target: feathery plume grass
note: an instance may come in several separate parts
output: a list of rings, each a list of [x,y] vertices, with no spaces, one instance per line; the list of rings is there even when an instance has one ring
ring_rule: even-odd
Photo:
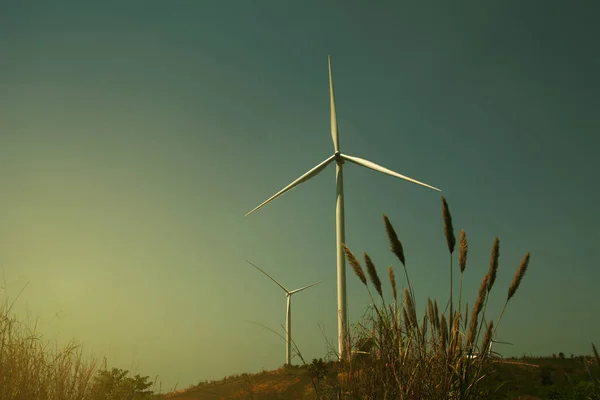
[[[397,290],[395,276],[392,266],[388,266],[388,274],[392,289],[392,293],[394,301],[397,302]]]
[[[412,326],[411,319],[410,319],[407,311],[406,304],[405,305],[402,310],[403,316],[403,318],[408,329],[409,327],[409,330]]]
[[[458,256],[460,272],[460,285],[458,306],[458,310],[461,311],[462,303],[463,281],[463,277],[466,267],[468,248],[468,244],[465,231],[462,229],[460,234],[459,241],[459,256]]]
[[[490,321],[487,327],[484,337],[482,345],[482,351],[486,353],[489,347],[492,340],[492,337],[493,321]]]
[[[598,366],[599,368],[600,366],[600,357],[596,348],[594,344],[595,343],[592,343],[592,347],[595,359]]]
[[[496,278],[499,264],[499,241],[498,237],[496,237],[493,244],[492,249],[489,268],[488,272],[487,287],[487,295],[486,293],[483,309],[483,316],[487,308],[488,301],[490,293]],[[483,324],[479,328],[477,335],[479,338]]]
[[[498,267],[499,263],[499,239],[496,237],[493,244],[490,262],[489,271],[488,273],[489,277],[487,284],[487,289],[489,293],[492,287],[495,282]]]
[[[343,250],[350,265],[354,271],[356,275],[361,281],[367,287],[367,282],[366,277],[360,263],[355,256],[346,245],[347,244],[342,244]]]
[[[529,265],[530,258],[530,254],[531,253],[527,252],[521,261],[517,270],[509,287],[506,300],[502,310],[498,318],[496,325],[496,330],[504,313],[508,303],[515,294],[518,289],[523,278],[526,272]]]
[[[396,233],[388,217],[384,214],[383,216],[385,227],[388,237],[390,249],[396,256],[403,265],[405,265],[405,257],[402,244],[398,238]]]
[[[462,304],[463,274],[466,269],[468,246],[465,230],[461,230],[457,243],[454,234],[451,215],[446,199],[442,196],[442,214],[444,225],[444,232],[450,255],[450,313],[439,309],[437,300],[428,298],[424,312],[417,317],[415,296],[409,281],[403,247],[388,217],[384,213],[383,218],[390,249],[402,264],[406,275],[408,286],[397,293],[395,272],[392,266],[387,267],[394,303],[379,309],[374,304],[370,313],[371,328],[358,323],[359,328],[364,330],[361,337],[369,338],[370,354],[358,355],[356,361],[344,364],[348,369],[349,380],[340,384],[339,390],[355,398],[395,398],[404,400],[423,398],[458,398],[467,400],[482,397],[486,391],[478,384],[487,374],[489,363],[484,362],[499,323],[488,321],[485,311],[490,291],[496,279],[499,253],[499,239],[495,239],[489,268],[480,284],[477,298],[470,310],[468,303]],[[383,299],[381,284],[372,259],[365,253],[366,273],[353,253],[344,244],[344,252],[350,264],[371,295],[370,286],[365,273]],[[457,249],[461,283],[457,310],[453,313],[453,253]],[[514,278],[513,289],[509,289],[509,299],[513,296],[521,278]],[[528,260],[521,269],[520,277],[527,267]],[[481,353],[481,357],[468,357],[475,353]],[[480,333],[483,337],[482,347],[480,352]]]
[[[442,213],[444,229],[444,232],[450,253],[453,253],[455,249],[455,245],[456,241],[455,239],[453,227],[451,214],[449,210],[448,204],[444,196],[442,196]]]
[[[409,277],[406,267],[406,262],[403,247],[387,215],[383,214],[384,223],[386,231],[388,238],[390,249],[396,256],[403,266],[408,287],[412,296],[414,297],[413,289],[412,288]]]
[[[480,285],[479,290],[478,296],[472,310],[471,314],[471,318],[467,340],[467,344],[470,348],[473,345],[478,324],[478,316],[482,309],[487,287],[488,285],[487,283],[489,279],[489,273],[484,276],[484,277]]]
[[[440,334],[442,343],[442,347],[445,351],[447,345],[448,337],[448,325],[444,314],[443,316],[442,314],[440,323],[441,329],[441,330]]]
[[[463,273],[466,267],[467,256],[468,250],[468,245],[465,232],[463,228],[460,233],[459,242],[459,252],[458,261],[459,259],[460,272]]]
[[[453,258],[452,255],[455,249],[456,239],[455,240],[454,230],[452,222],[452,218],[446,198],[442,195],[442,216],[443,220],[444,232],[446,238],[447,244],[450,254],[450,280],[449,278],[450,287],[449,306],[450,310],[449,315],[450,321],[450,325],[452,325],[453,311],[453,270],[452,266],[453,262]]]
[[[461,342],[460,329],[460,312],[456,311],[453,322],[453,325],[451,331],[451,345],[450,354],[454,356],[456,354],[460,351]]]
[[[509,301],[513,297],[517,290],[526,272],[528,266],[529,264],[530,254],[528,251],[524,257],[521,262],[514,277],[508,290],[507,301]]]
[[[409,319],[410,317],[410,322],[413,327],[417,327],[417,321],[415,307],[412,297],[409,290],[405,289],[405,308],[407,311]]]
[[[381,282],[378,275],[375,267],[374,264],[371,259],[365,251],[364,256],[365,262],[370,279],[375,288],[381,297],[383,297],[382,293],[382,289]]]
[[[432,299],[428,297],[427,304],[427,310],[432,327],[437,330],[436,322],[433,308],[433,304],[431,300]]]

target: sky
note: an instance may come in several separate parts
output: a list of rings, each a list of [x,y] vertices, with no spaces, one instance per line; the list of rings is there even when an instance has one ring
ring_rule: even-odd
[[[18,298],[13,309],[54,344],[76,340],[88,353],[107,357],[109,364],[158,378],[166,390],[238,373],[274,369],[285,362],[285,342],[253,321],[280,332],[285,321],[285,294],[245,261],[252,261],[291,289],[324,279],[322,283],[293,296],[293,337],[306,360],[323,357],[336,341],[335,166],[245,218],[246,213],[334,152],[330,133],[327,55],[332,59],[341,152],[371,161],[441,189],[440,193],[348,163],[345,168],[346,243],[359,256],[368,251],[384,281],[384,294],[388,300],[392,289],[384,278],[390,264],[400,279],[404,271],[389,249],[381,215],[388,215],[404,246],[409,273],[421,314],[429,296],[444,305],[449,295],[449,258],[441,220],[441,194],[448,200],[457,236],[465,228],[470,247],[463,285],[465,299],[472,303],[488,266],[494,237],[500,238],[500,265],[486,314],[497,319],[516,268],[526,252],[531,252],[530,268],[498,327],[498,340],[514,343],[495,348],[504,355],[590,354],[592,340],[600,343],[600,320],[593,318],[600,300],[598,181],[600,58],[597,2],[452,2],[264,1],[84,1],[2,2],[0,25],[0,264],[9,298]],[[350,323],[359,321],[370,302],[368,292],[348,267],[347,284]]]

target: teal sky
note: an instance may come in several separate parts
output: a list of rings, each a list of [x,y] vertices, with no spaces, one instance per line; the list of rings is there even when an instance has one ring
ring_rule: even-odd
[[[284,341],[246,319],[280,330],[285,321],[285,298],[282,291],[244,261],[250,260],[293,289],[327,277],[327,281],[293,297],[293,335],[305,358],[323,357],[336,335],[335,222],[335,166],[248,217],[244,214],[333,153],[329,121],[327,55],[331,53],[342,152],[369,160],[442,189],[451,207],[456,233],[465,228],[471,249],[463,288],[471,304],[488,266],[494,236],[500,237],[500,269],[487,312],[497,318],[514,272],[525,252],[531,251],[530,269],[501,322],[498,339],[515,344],[497,349],[507,355],[590,352],[590,341],[600,342],[600,321],[594,317],[600,300],[598,181],[600,58],[597,2],[428,2],[378,2],[377,8],[364,2],[182,1],[1,2],[0,25],[0,263],[12,298],[28,283],[14,310],[33,321],[48,340],[64,343],[74,338],[88,351],[107,356],[111,365],[127,368],[138,362],[140,374],[159,376],[164,388],[281,366],[285,360]],[[409,271],[422,310],[428,295],[444,304],[448,297],[448,255],[442,230],[440,193],[349,164],[345,165],[346,237],[356,255],[368,251],[382,276],[389,264],[402,271],[388,249],[381,214],[387,213],[403,242]],[[351,322],[361,317],[370,300],[365,289],[348,270],[348,300]]]

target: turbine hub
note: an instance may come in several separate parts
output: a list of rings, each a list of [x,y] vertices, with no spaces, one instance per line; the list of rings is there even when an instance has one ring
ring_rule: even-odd
[[[345,161],[342,157],[340,152],[338,151],[337,150],[334,154],[334,158],[337,164],[340,165],[344,164],[344,160]]]

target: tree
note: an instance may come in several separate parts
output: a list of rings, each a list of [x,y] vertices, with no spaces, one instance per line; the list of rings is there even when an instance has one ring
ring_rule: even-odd
[[[562,352],[559,353],[559,358],[561,359],[565,359],[565,354]]]
[[[148,382],[149,376],[141,377],[138,373],[133,377],[128,377],[129,371],[117,368],[105,369],[99,371],[95,377],[91,390],[93,400],[138,400],[149,399],[154,393],[148,389],[152,384],[152,382]]]

